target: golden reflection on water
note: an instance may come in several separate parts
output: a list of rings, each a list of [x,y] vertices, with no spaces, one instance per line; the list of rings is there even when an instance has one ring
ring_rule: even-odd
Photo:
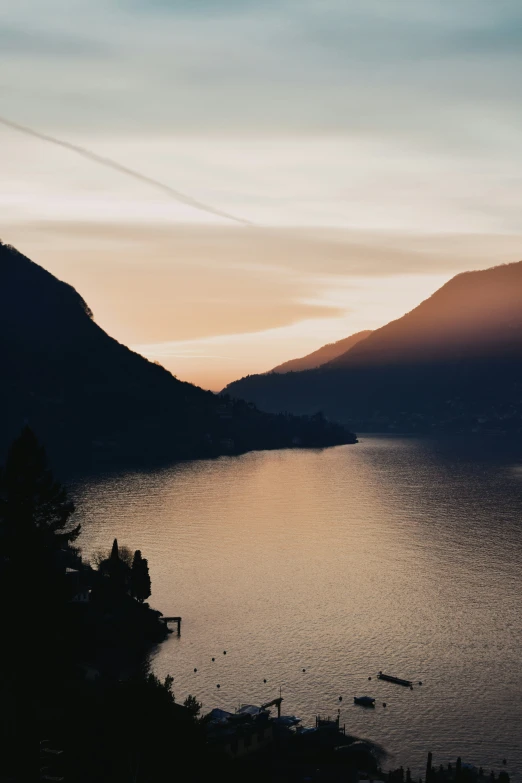
[[[266,701],[283,691],[285,711],[311,723],[317,711],[334,714],[341,704],[341,717],[350,732],[379,741],[402,764],[421,774],[428,749],[434,753],[437,763],[461,757],[497,769],[505,756],[513,780],[522,781],[522,716],[520,676],[522,625],[520,609],[522,594],[522,476],[518,460],[477,440],[471,442],[368,437],[358,445],[325,450],[268,452],[177,465],[161,471],[92,478],[74,487],[84,518],[83,552],[110,546],[113,536],[148,556],[153,588],[151,603],[168,615],[183,615],[182,637],[171,636],[156,652],[153,665],[159,674],[173,673],[177,700],[191,693],[203,701],[205,709]],[[374,679],[380,669],[424,683],[410,691]],[[354,695],[373,695],[379,704],[373,712],[352,705]]]

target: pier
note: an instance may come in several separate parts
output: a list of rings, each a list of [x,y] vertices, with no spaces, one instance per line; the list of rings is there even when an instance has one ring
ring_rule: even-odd
[[[167,617],[163,616],[161,619],[165,624],[172,623],[177,623],[177,635],[180,636],[181,624],[182,618],[178,616],[171,616]]]
[[[376,678],[386,681],[408,687],[412,688],[413,684],[412,681],[379,672]]]

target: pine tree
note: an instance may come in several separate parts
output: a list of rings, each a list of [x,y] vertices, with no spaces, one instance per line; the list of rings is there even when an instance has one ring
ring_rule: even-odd
[[[131,573],[131,595],[141,602],[145,601],[151,594],[151,582],[149,573],[147,560],[142,558],[141,551],[136,549],[133,561]]]
[[[136,550],[134,554],[131,571],[131,595],[133,598],[137,598],[138,589],[139,585],[140,573],[142,558],[140,550]]]
[[[70,595],[66,572],[67,565],[76,564],[77,551],[71,546],[80,533],[80,526],[70,524],[75,505],[68,499],[65,488],[55,481],[49,468],[45,452],[32,431],[27,426],[10,447],[4,467],[0,471],[0,594],[2,598],[2,633],[4,641],[0,655],[0,689],[4,711],[9,718],[14,748],[28,737],[36,737],[37,726],[35,717],[29,708],[59,673],[70,665],[69,640],[64,630],[67,616],[66,608]],[[38,654],[33,662],[30,679],[19,667],[28,628],[38,642]],[[25,757],[16,756],[16,771],[22,781],[31,779],[35,759],[30,751]]]
[[[120,551],[117,540],[115,537],[109,557],[100,563],[99,570],[110,579],[110,587],[115,595],[120,595],[129,592],[131,579],[131,569],[127,563],[120,557]]]
[[[55,481],[49,468],[45,451],[30,428],[26,426],[20,435],[13,443],[8,453],[6,463],[0,474],[0,553],[4,562],[16,561],[19,566],[24,562],[34,565],[55,562],[60,551],[71,550],[71,545],[80,534],[81,525],[71,526],[70,519],[75,509],[74,504],[68,499],[66,489]]]
[[[198,717],[200,713],[202,707],[202,703],[198,702],[197,698],[189,694],[182,705],[189,711],[191,715],[194,719]]]

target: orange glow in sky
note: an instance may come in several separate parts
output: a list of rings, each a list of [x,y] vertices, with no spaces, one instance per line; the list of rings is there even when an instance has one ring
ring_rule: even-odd
[[[93,311],[96,322],[111,335],[151,359],[158,361],[180,378],[216,391],[245,374],[267,371],[287,359],[297,357],[363,329],[376,328],[410,310],[458,272],[516,259],[521,240],[516,236],[423,236],[353,232],[336,229],[290,229],[194,226],[139,226],[95,224],[39,224],[13,225],[8,235],[21,251],[79,290]]]

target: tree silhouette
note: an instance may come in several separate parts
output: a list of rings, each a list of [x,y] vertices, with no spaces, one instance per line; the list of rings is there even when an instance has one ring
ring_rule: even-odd
[[[115,537],[112,547],[111,552],[108,558],[100,563],[99,567],[99,571],[109,578],[110,582],[110,587],[115,595],[129,592],[131,577],[131,569],[127,563],[120,557],[120,552],[117,539]]]
[[[98,568],[106,561],[110,558],[112,551],[112,546],[110,550],[102,549],[96,550],[90,555],[89,560],[92,566]],[[118,556],[130,569],[133,561],[133,552],[126,546],[120,545],[118,541]]]
[[[183,705],[190,713],[193,718],[197,718],[199,715],[202,707],[202,703],[198,701],[196,697],[189,694],[183,703]]]
[[[71,546],[81,531],[81,525],[72,526],[69,521],[75,509],[74,505],[68,498],[65,488],[55,481],[49,468],[45,451],[30,428],[26,426],[20,435],[13,443],[9,450],[4,468],[0,471],[0,550],[4,561],[15,561],[46,565],[57,565],[57,555],[71,550]]]
[[[67,670],[70,659],[70,642],[65,633],[68,602],[71,596],[66,567],[78,565],[77,551],[71,546],[80,533],[80,526],[71,524],[74,505],[67,497],[66,491],[53,477],[48,465],[45,451],[32,431],[27,426],[10,447],[4,467],[0,471],[0,594],[2,598],[2,633],[5,640],[0,655],[0,690],[5,711],[9,718],[8,737],[15,748],[25,736],[36,736],[36,719],[27,706],[40,697],[48,682],[56,682],[60,672]],[[39,654],[33,662],[30,682],[20,666],[22,651],[19,642],[27,636],[27,611],[31,611],[31,632],[39,642]],[[31,750],[22,758],[16,756],[16,775],[23,779],[30,779],[36,758]]]
[[[149,573],[147,560],[142,558],[141,551],[136,549],[132,565],[131,574],[131,595],[141,602],[145,601],[151,594],[151,582]]]

